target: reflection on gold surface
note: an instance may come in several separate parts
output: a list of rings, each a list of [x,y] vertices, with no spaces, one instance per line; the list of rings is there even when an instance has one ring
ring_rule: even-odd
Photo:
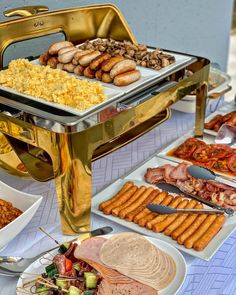
[[[108,117],[98,124],[85,127],[78,132],[54,132],[34,125],[19,119],[13,118],[0,113],[0,131],[9,135],[9,140],[29,172],[36,180],[45,181],[54,177],[56,185],[56,189],[63,233],[68,234],[76,234],[90,229],[90,214],[92,189],[91,166],[92,159],[101,157],[131,141],[160,123],[168,116],[168,107],[197,88],[197,100],[195,132],[197,136],[202,136],[206,98],[206,86],[208,81],[209,67],[209,61],[203,58],[199,58],[189,69],[194,74],[168,89],[139,104],[119,113],[111,113]],[[49,12],[36,16],[0,23],[0,69],[2,65],[2,54],[8,45],[15,42],[56,32],[64,31],[68,40],[79,43],[87,39],[94,39],[98,37],[111,37],[118,40],[127,40],[136,41],[119,10],[112,5],[99,5],[87,7],[69,9],[61,11]],[[35,149],[46,151],[52,161],[47,161],[42,158],[37,157],[37,153],[30,153],[27,145],[32,145]],[[7,122],[9,129],[4,128],[3,122]],[[175,79],[173,74],[169,79]]]

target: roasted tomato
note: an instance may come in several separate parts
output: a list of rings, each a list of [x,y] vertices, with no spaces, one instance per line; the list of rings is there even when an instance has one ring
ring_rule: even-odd
[[[200,162],[209,162],[207,161],[211,160],[210,153],[211,148],[208,146],[202,146],[198,147],[195,151],[192,156],[195,161]]]
[[[229,171],[236,172],[236,153],[235,153],[229,157],[228,160],[228,168],[231,170]]]
[[[225,159],[221,160],[216,161],[213,167],[215,169],[219,171],[226,172],[230,171],[229,170],[228,165],[228,161]]]
[[[210,149],[210,155],[209,153],[210,158],[219,159],[224,158],[228,155],[231,155],[232,153],[232,149],[228,146],[227,146],[220,144],[211,144],[209,145]]]
[[[211,144],[206,146],[200,147],[193,153],[193,159],[200,162],[204,162],[221,159],[224,158],[229,155],[232,151],[230,147],[219,144]]]
[[[205,146],[206,144],[202,141],[195,138],[189,138],[182,144],[178,147],[174,154],[180,158],[184,158],[185,159],[190,158],[194,152],[197,148],[197,147],[201,146]]]

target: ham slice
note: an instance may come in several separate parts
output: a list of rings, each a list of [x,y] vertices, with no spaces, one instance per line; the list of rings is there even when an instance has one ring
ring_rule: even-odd
[[[161,181],[163,181],[164,177],[163,172],[164,172],[162,166],[161,168],[157,167],[158,168],[148,168],[147,171],[144,176],[145,181],[152,184],[155,184]]]
[[[181,180],[183,181],[188,180],[189,176],[187,172],[187,168],[191,165],[190,164],[183,162],[181,163],[177,166],[174,169],[170,174],[170,177],[175,179],[177,180]]]
[[[135,281],[127,285],[128,284],[111,284],[106,280],[104,279],[99,286],[97,295],[112,295],[110,294],[119,295],[157,295],[157,291],[154,289],[150,287]]]
[[[128,284],[133,282],[133,280],[106,266],[102,263],[99,257],[100,250],[103,244],[106,240],[105,238],[99,237],[95,237],[86,240],[81,243],[76,249],[74,255],[76,258],[84,261],[90,265],[100,273],[102,277],[108,281],[109,283],[113,283]]]
[[[175,183],[176,179],[172,178],[171,175],[172,171],[176,168],[175,167],[169,164],[166,164],[162,166],[163,170],[163,172],[164,180],[168,183]]]

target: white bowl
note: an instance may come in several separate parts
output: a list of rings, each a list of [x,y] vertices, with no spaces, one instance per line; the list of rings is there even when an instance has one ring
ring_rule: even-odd
[[[30,221],[36,212],[42,200],[42,196],[28,194],[17,190],[11,187],[0,181],[0,198],[7,201],[12,202],[13,206],[21,210],[23,213],[13,221],[6,226],[0,229],[0,251],[4,247],[21,232]]]

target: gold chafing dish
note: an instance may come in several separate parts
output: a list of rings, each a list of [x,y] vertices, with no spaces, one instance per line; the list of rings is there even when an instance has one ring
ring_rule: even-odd
[[[209,68],[209,61],[205,58],[188,55],[192,58],[190,63],[175,68],[151,83],[140,88],[116,102],[109,103],[84,116],[76,116],[42,104],[28,100],[20,95],[16,95],[0,90],[0,129],[16,154],[25,166],[30,176],[39,181],[55,180],[63,234],[75,234],[79,232],[90,230],[90,214],[92,187],[91,162],[115,150],[140,136],[169,118],[170,114],[168,107],[196,89],[196,113],[195,136],[202,136],[204,119]],[[88,39],[103,38],[112,38],[118,40],[129,40],[136,43],[136,40],[120,12],[114,5],[104,4],[36,14],[47,9],[34,7],[20,8],[9,11],[5,15],[19,15],[24,17],[0,23],[0,68],[3,68],[3,54],[7,47],[13,43],[43,36],[58,32],[63,32],[66,39],[78,44]],[[186,68],[194,73],[191,77],[183,78]],[[11,171],[3,161],[0,165],[10,172],[18,173],[16,171]],[[115,109],[105,120],[103,115],[111,109]]]

